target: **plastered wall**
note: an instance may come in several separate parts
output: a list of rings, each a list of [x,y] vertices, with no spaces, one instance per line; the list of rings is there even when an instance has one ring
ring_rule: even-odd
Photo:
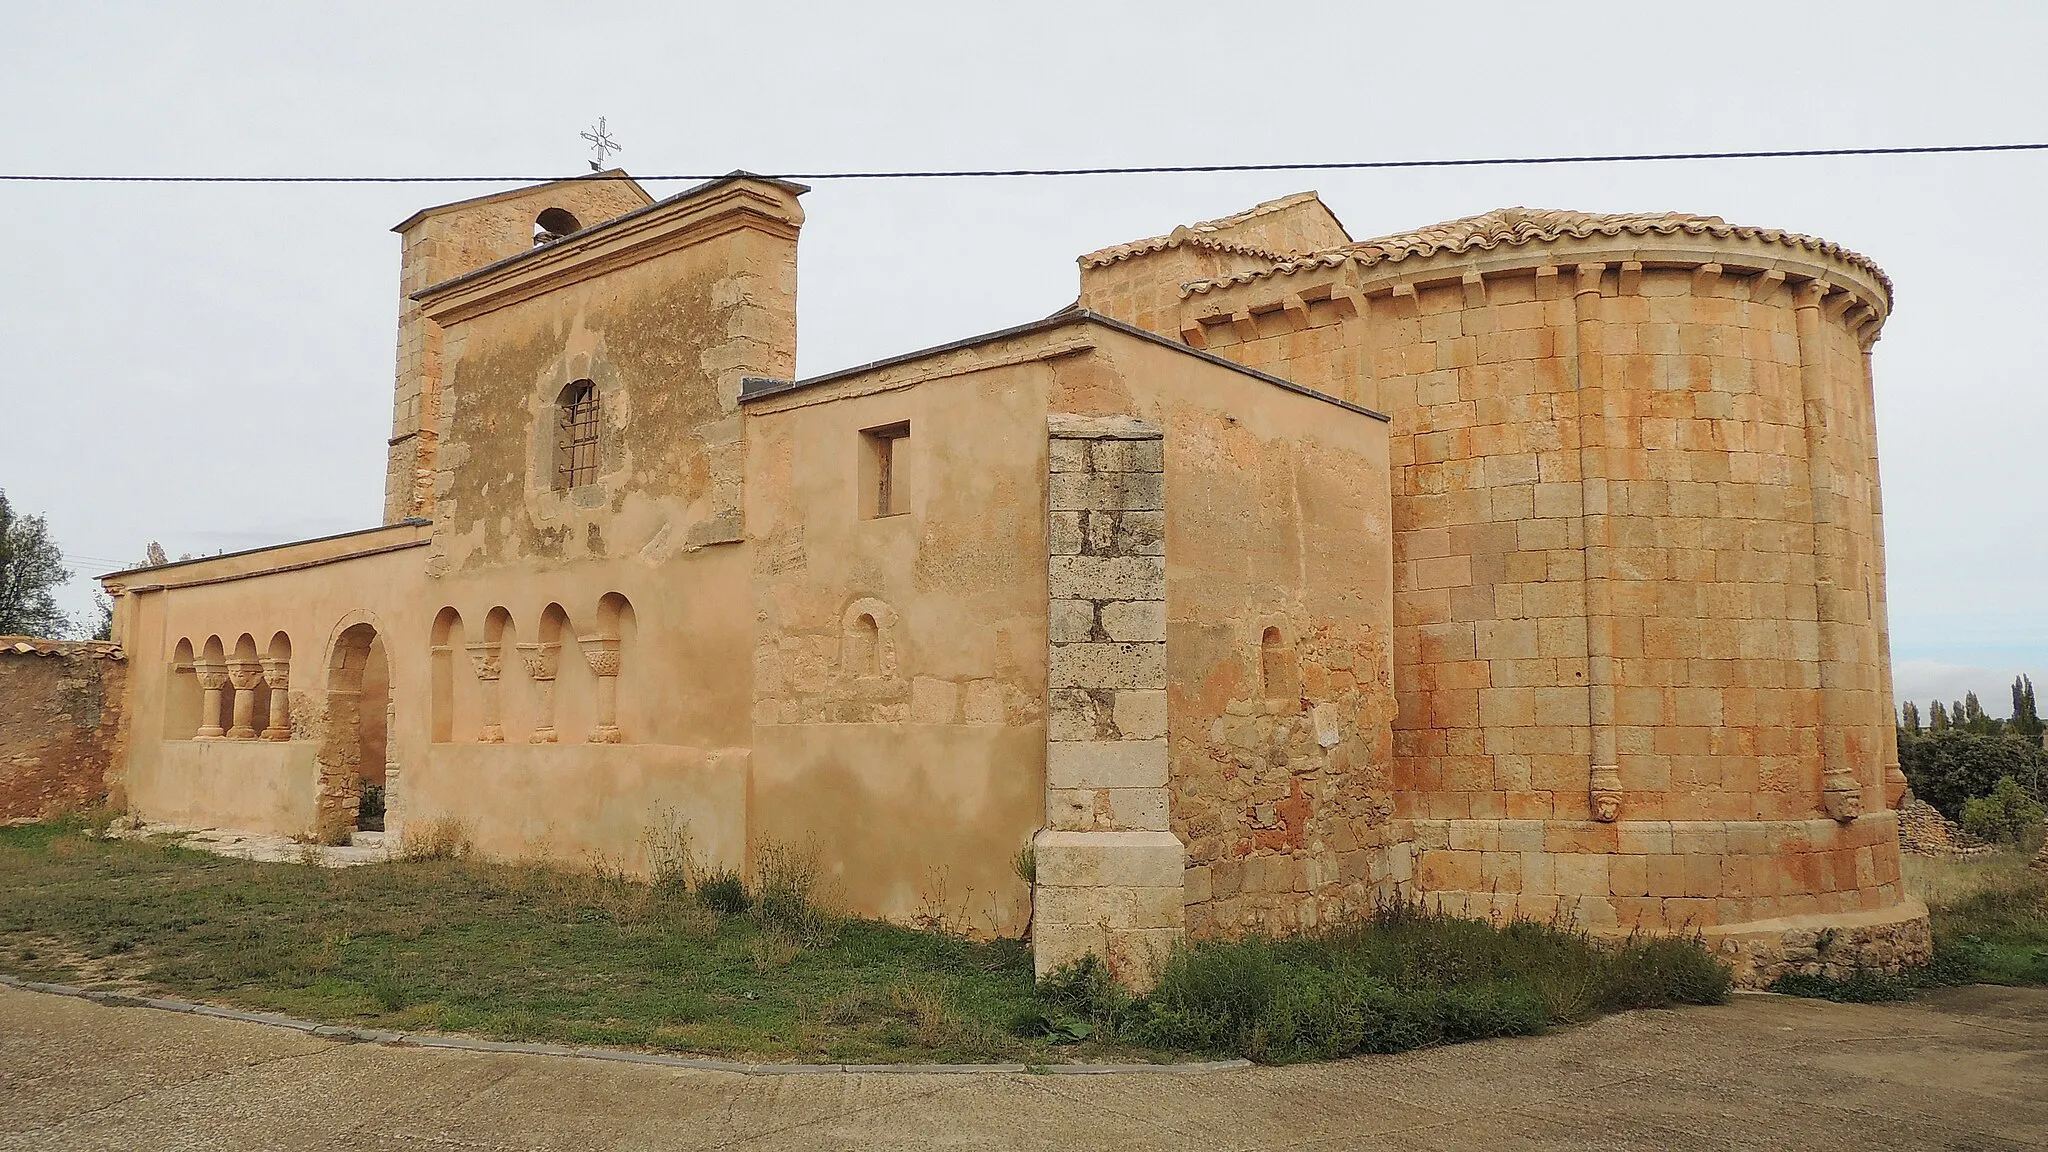
[[[1012,863],[1044,816],[1045,624],[1042,433],[1050,370],[1038,362],[1006,363],[1000,353],[860,376],[748,405],[748,466],[756,827],[789,843],[816,838],[837,882],[854,904],[902,919],[931,915],[977,933],[1018,934],[1031,913],[1028,891]],[[906,429],[890,443],[894,472],[891,514],[875,514],[874,429]]]

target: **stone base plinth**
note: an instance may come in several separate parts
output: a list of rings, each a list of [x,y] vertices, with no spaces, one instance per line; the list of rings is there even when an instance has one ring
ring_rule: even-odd
[[[1173,833],[1160,831],[1042,831],[1034,837],[1035,867],[1033,942],[1036,974],[1040,977],[1091,954],[1099,956],[1122,983],[1140,990],[1150,987],[1173,944],[1184,935],[1184,895],[1185,847]]]
[[[1861,971],[1895,972],[1929,962],[1933,953],[1928,909],[1920,900],[1909,897],[1890,907],[1876,910],[1799,916],[1714,926],[1702,930],[1707,946],[1733,966],[1738,987],[1761,988],[1785,974],[1819,975],[1841,980]]]

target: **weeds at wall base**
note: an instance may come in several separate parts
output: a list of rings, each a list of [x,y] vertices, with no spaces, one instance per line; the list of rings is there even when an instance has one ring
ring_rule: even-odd
[[[1150,994],[1133,998],[1093,955],[1049,975],[1039,986],[1042,1015],[1018,1022],[1058,1041],[1111,1038],[1138,1046],[1244,1057],[1270,1064],[1400,1051],[1461,1041],[1528,1034],[1618,1010],[1725,1002],[1732,987],[1732,972],[1696,939],[1643,937],[1608,947],[1560,925],[1523,920],[1494,923],[1461,919],[1410,905],[1391,905],[1360,919],[1297,937],[1185,942],[1171,954]]]

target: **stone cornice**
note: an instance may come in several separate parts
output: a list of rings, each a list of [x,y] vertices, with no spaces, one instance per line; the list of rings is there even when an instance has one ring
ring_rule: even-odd
[[[432,522],[421,519],[410,519],[385,526],[332,536],[112,573],[97,578],[110,593],[146,593],[213,584],[341,562],[430,544]]]
[[[1408,233],[1331,249],[1263,268],[1181,285],[1186,323],[1222,324],[1235,312],[1268,312],[1285,293],[1314,298],[1324,283],[1342,284],[1369,296],[1384,294],[1403,284],[1411,289],[1507,274],[1523,274],[1546,265],[1568,268],[1601,262],[1611,267],[1717,269],[1699,282],[1772,274],[1789,283],[1824,281],[1830,294],[1847,294],[1840,308],[1860,317],[1860,326],[1874,336],[1893,304],[1891,282],[1869,258],[1818,238],[1780,230],[1731,225],[1713,216],[1605,216],[1507,209]]]
[[[750,229],[794,241],[804,218],[794,192],[781,183],[740,176],[636,211],[551,244],[543,245],[414,293],[429,320],[446,327],[559,288],[624,268],[734,231]]]
[[[1696,286],[1705,291],[1728,291],[1736,281],[1746,282],[1748,298],[1767,300],[1779,285],[1812,286],[1830,301],[1829,309],[1866,344],[1874,341],[1891,307],[1890,285],[1867,263],[1761,236],[1596,236],[1566,237],[1518,246],[1441,252],[1363,265],[1348,258],[1298,261],[1264,274],[1184,286],[1181,307],[1183,334],[1207,341],[1207,332],[1248,325],[1251,317],[1289,308],[1291,300],[1315,303],[1355,295],[1369,299],[1409,295],[1422,288],[1460,286],[1469,297],[1491,279],[1561,270],[1565,273],[1602,266],[1611,275],[1638,282],[1643,270],[1690,269]]]

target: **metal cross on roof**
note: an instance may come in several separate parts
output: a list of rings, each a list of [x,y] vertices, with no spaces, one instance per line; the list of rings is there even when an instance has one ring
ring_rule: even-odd
[[[604,170],[608,152],[622,151],[624,147],[612,140],[608,132],[605,117],[600,117],[594,129],[582,132],[580,137],[590,142],[596,154],[596,159],[589,162],[593,171],[600,171]]]

